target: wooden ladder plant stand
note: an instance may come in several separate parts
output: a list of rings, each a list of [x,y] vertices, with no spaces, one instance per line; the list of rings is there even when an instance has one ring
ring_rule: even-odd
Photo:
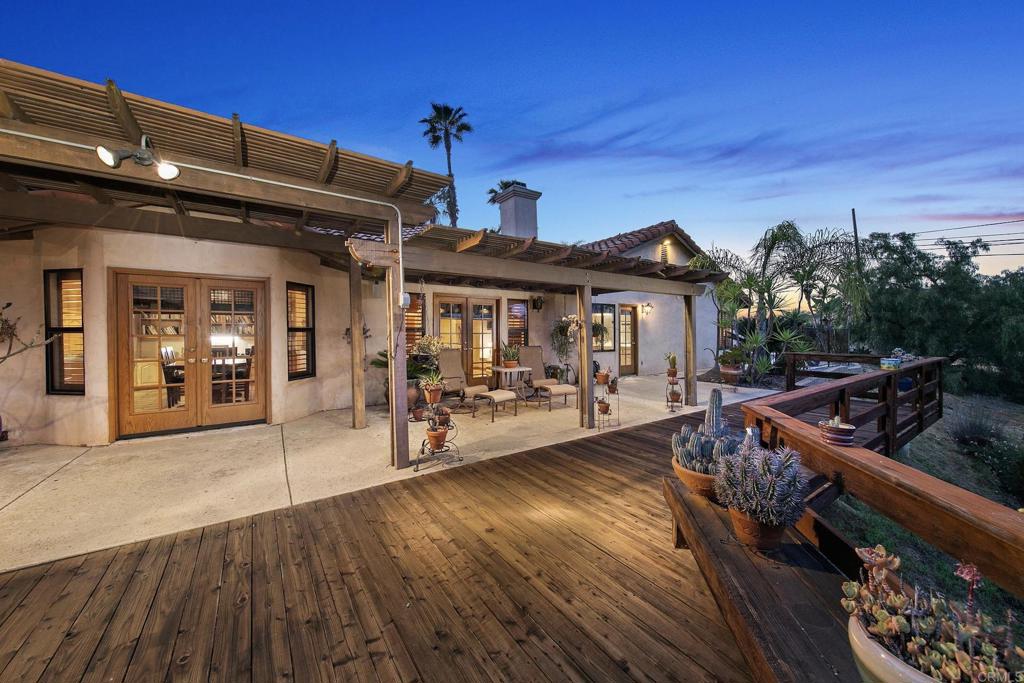
[[[820,551],[793,528],[787,530],[781,550],[766,555],[741,546],[734,538],[727,510],[696,494],[675,478],[663,478],[664,495],[673,516],[673,539],[676,547],[690,549],[757,682],[861,682],[850,649],[847,632],[848,616],[840,604],[842,582],[847,579]]]

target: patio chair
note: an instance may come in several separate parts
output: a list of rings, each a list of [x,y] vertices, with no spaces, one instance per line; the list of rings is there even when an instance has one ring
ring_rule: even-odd
[[[559,396],[563,397],[563,403],[567,405],[567,398],[571,395],[576,397],[578,406],[578,388],[573,385],[560,383],[558,379],[544,377],[543,349],[538,346],[525,346],[520,348],[520,362],[525,366],[531,368],[530,376],[527,380],[526,385],[533,389],[535,395],[539,397],[539,403],[547,402],[550,413],[554,397]]]
[[[488,392],[489,388],[486,384],[476,385],[469,385],[462,364],[463,352],[458,349],[442,349],[438,357],[438,368],[447,386],[446,393],[459,395],[459,402],[456,408],[469,409],[475,414],[476,407],[475,402],[471,405],[466,402],[471,401],[478,395]]]

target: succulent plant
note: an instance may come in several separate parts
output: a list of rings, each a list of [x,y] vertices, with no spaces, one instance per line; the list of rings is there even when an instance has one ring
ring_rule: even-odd
[[[683,467],[702,474],[711,475],[716,474],[718,461],[724,456],[734,454],[740,446],[739,439],[730,435],[722,417],[722,395],[720,389],[714,389],[711,393],[704,423],[695,432],[691,425],[684,425],[679,434],[673,435],[672,444],[673,453]]]
[[[800,469],[800,454],[790,448],[781,447],[775,451],[761,447],[759,433],[749,429],[744,444],[733,454],[724,456],[718,464],[715,483],[715,494],[722,504],[741,512],[766,525],[787,526],[795,523],[804,513],[807,482]]]
[[[900,557],[888,553],[884,545],[873,548],[860,548],[855,551],[864,563],[861,582],[844,582],[841,602],[846,611],[857,618],[872,637],[890,652],[909,665],[940,681],[1015,681],[1024,678],[1024,649],[1014,644],[1012,631],[1008,625],[996,625],[992,619],[981,612],[947,599],[934,591],[926,593],[916,588],[912,592],[892,573],[900,568]],[[981,579],[975,567],[961,564],[956,574],[967,580],[971,590]],[[1013,616],[1010,612],[1007,622],[1012,622]]]

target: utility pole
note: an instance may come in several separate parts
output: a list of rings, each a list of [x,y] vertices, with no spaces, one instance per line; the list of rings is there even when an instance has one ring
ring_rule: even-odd
[[[851,208],[851,212],[855,251],[856,264],[858,275],[863,281],[863,274],[861,252],[855,208]]]

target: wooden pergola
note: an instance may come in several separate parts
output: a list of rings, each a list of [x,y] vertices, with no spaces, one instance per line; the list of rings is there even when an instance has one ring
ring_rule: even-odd
[[[31,239],[33,229],[54,224],[120,230],[304,250],[318,255],[323,265],[348,271],[352,330],[363,330],[362,278],[367,266],[385,267],[387,288],[392,464],[403,468],[410,460],[406,414],[403,290],[405,279],[455,284],[485,283],[494,287],[574,293],[579,311],[589,311],[594,294],[615,291],[639,291],[684,297],[685,402],[696,405],[696,297],[725,275],[542,241],[436,226],[413,229],[434,217],[425,200],[450,182],[446,176],[344,150],[333,141],[323,144],[243,124],[237,115],[228,120],[120,91],[112,81],[103,86],[0,60],[0,240]],[[115,169],[100,162],[94,147],[137,147],[143,134],[149,136],[159,157],[180,167],[180,177],[163,181],[151,169],[128,162]],[[352,340],[353,428],[365,427],[364,340],[357,333]],[[593,377],[581,371],[580,426],[593,427]],[[592,365],[590,330],[585,324],[579,345],[581,369]]]

